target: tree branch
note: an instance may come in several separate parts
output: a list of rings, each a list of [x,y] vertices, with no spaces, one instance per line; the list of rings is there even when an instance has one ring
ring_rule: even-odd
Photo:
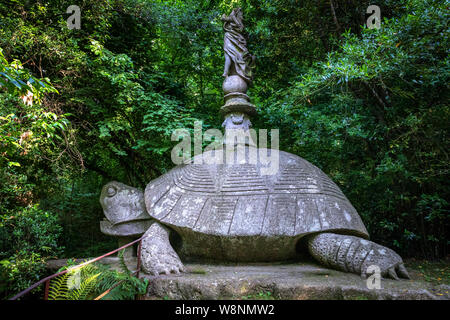
[[[336,26],[336,30],[339,34],[340,33],[340,29],[341,29],[339,22],[338,22],[334,6],[333,1],[334,0],[330,0],[330,6],[334,22]]]

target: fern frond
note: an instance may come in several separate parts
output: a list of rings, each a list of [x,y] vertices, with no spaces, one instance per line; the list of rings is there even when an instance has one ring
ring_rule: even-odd
[[[50,283],[50,285],[48,297],[49,300],[66,300],[68,295],[69,290],[67,285],[67,281],[69,274],[70,273],[66,273],[62,275],[53,279]]]
[[[90,264],[77,268],[73,269],[61,276],[52,280],[49,295],[49,300],[80,300],[89,299],[110,290],[106,295],[100,298],[106,300],[117,300],[134,299],[136,294],[145,294],[148,284],[148,280],[144,280],[136,278],[126,265],[122,250],[119,254],[119,265],[122,272],[111,269],[110,266],[99,264]],[[69,283],[69,280],[76,280],[74,284]],[[73,276],[75,278],[68,278]]]
[[[99,273],[92,275],[87,278],[81,280],[80,287],[79,289],[75,289],[70,291],[68,297],[69,300],[85,300],[90,293],[92,292],[95,287],[95,282],[98,277],[101,274]]]
[[[125,249],[119,251],[118,258],[119,256],[119,261],[121,270],[126,274],[129,276],[131,276],[131,272],[128,268],[125,261],[124,256]]]

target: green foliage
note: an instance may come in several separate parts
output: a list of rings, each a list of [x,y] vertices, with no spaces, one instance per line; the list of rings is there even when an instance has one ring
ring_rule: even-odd
[[[49,79],[39,79],[32,76],[28,70],[24,68],[19,60],[13,60],[10,64],[6,59],[0,47],[0,102],[2,105],[0,112],[0,166],[20,166],[21,158],[29,153],[35,155],[39,154],[38,148],[50,142],[53,138],[57,137],[56,132],[63,129],[68,123],[64,116],[58,117],[55,113],[46,111],[40,104],[44,94],[58,91],[50,84]],[[24,103],[17,98],[22,98]]]
[[[64,130],[68,123],[64,116],[48,110],[43,103],[45,95],[58,92],[50,83],[48,78],[37,78],[15,58],[9,63],[4,55],[4,51],[0,48],[0,129],[0,274],[0,297],[5,298],[25,289],[45,275],[45,260],[62,252],[62,248],[58,245],[58,240],[61,233],[57,215],[44,210],[32,202],[36,199],[35,191],[36,183],[32,176],[40,175],[45,166],[40,166],[36,164],[51,157],[55,139],[61,139],[59,133]],[[33,292],[39,293],[40,288]]]
[[[269,291],[265,292],[263,291],[261,291],[255,294],[252,294],[244,296],[241,297],[242,300],[273,300],[277,299],[273,296],[273,293]]]
[[[222,104],[221,75],[223,60],[221,15],[238,6],[243,7],[249,50],[257,56],[255,82],[248,92],[260,115],[253,122],[255,128],[280,128],[280,148],[305,158],[325,171],[341,188],[360,214],[373,240],[393,248],[402,255],[435,258],[447,255],[449,216],[448,152],[449,146],[448,126],[449,120],[448,1],[390,0],[378,1],[383,19],[380,30],[365,28],[365,14],[369,0],[333,0],[334,8],[326,1],[257,0],[213,1],[85,0],[76,3],[83,9],[81,30],[68,30],[65,9],[73,3],[67,0],[29,1],[8,1],[0,2],[0,210],[1,224],[0,239],[5,278],[20,277],[18,269],[31,270],[36,263],[36,272],[30,271],[31,279],[42,272],[41,259],[57,255],[85,257],[99,255],[115,247],[114,239],[101,234],[97,223],[104,217],[98,199],[102,185],[112,179],[142,188],[151,180],[171,169],[170,152],[173,145],[171,134],[175,128],[192,128],[195,119],[202,119],[204,128],[220,128],[221,122],[218,111]],[[29,280],[21,280],[16,285],[9,282],[7,290],[20,290]],[[130,296],[138,285],[129,279]],[[20,250],[19,245],[30,250],[28,259]],[[21,227],[11,231],[17,222]],[[100,275],[93,283],[102,282]]]
[[[48,212],[44,211],[36,206],[24,207],[21,211],[16,212],[14,216],[2,216],[0,224],[0,255],[6,256],[18,253],[24,254],[28,252],[33,252],[45,256],[57,255],[61,250],[57,241],[61,234],[61,228],[58,224],[58,218]]]
[[[45,269],[45,261],[38,253],[30,252],[19,252],[5,259],[0,260],[0,298],[5,299],[9,298],[21,291],[26,289],[34,283],[38,281],[46,274]],[[32,294],[38,294],[42,292],[42,287],[34,289]]]
[[[148,285],[148,279],[141,279],[136,277],[128,268],[123,257],[123,251],[119,253],[120,269],[121,271],[106,269],[102,272],[102,276],[101,280],[98,284],[97,289],[100,293],[112,288],[114,284],[121,283],[114,288],[106,295],[101,300],[134,300],[136,295],[142,295],[146,294]]]
[[[384,19],[381,30],[362,28],[360,35],[349,32],[344,33],[338,50],[329,53],[325,61],[319,61],[288,88],[273,97],[264,112],[272,125],[293,133],[284,143],[285,147],[295,153],[300,154],[321,167],[339,184],[360,213],[374,240],[409,253],[420,251],[423,256],[431,258],[445,255],[447,246],[448,208],[449,187],[448,182],[448,125],[449,121],[448,92],[449,69],[448,50],[448,11],[445,4],[432,1],[407,1],[404,8],[408,13],[392,19]]]
[[[52,280],[49,292],[49,300],[91,300],[98,297],[105,292],[110,290],[107,294],[101,297],[102,300],[133,300],[137,294],[141,295],[146,293],[148,283],[148,279],[138,279],[127,267],[123,257],[123,250],[119,254],[120,267],[121,271],[112,270],[109,266],[100,264],[90,264],[80,267],[74,267],[72,262],[68,261],[68,266],[61,268],[70,270],[70,271]]]
[[[70,180],[67,178],[59,180],[61,187],[56,189],[47,197],[41,200],[40,205],[48,210],[52,210],[58,217],[64,236],[60,238],[59,244],[65,248],[65,257],[75,257],[82,258],[98,256],[117,248],[117,240],[113,237],[101,234],[99,230],[99,223],[104,217],[98,198],[98,193],[101,189],[104,183],[103,179],[93,172],[84,174],[83,179],[77,178]]]
[[[34,98],[39,102],[42,96],[42,94],[52,92],[58,92],[50,83],[49,79],[47,78],[41,80],[32,76],[28,70],[24,68],[19,60],[15,60],[9,63],[4,56],[2,49],[0,47],[0,86],[13,95],[18,96],[25,95],[30,92]]]
[[[97,271],[95,267],[91,265],[87,265],[80,268],[76,268],[70,269],[70,271],[60,276],[55,278],[51,281],[51,285],[49,289],[48,300],[86,300],[93,292],[95,288],[96,280],[99,277],[100,273],[94,273]]]
[[[197,268],[192,270],[191,269],[190,273],[196,274],[200,274],[204,275],[207,274],[207,271],[201,268]]]
[[[59,225],[57,217],[35,206],[29,206],[17,211],[13,216],[5,215],[0,217],[0,284],[0,296],[5,297],[18,293],[40,279],[45,273],[45,259],[56,256],[61,253],[63,248],[59,246],[58,242],[62,229]]]
[[[435,261],[419,260],[411,259],[406,262],[406,267],[413,272],[413,275],[419,279],[429,282],[433,283],[435,285],[445,285],[441,286],[442,290],[437,289],[435,294],[440,296],[448,294],[448,290],[444,290],[446,286],[450,285],[450,268],[447,260]]]

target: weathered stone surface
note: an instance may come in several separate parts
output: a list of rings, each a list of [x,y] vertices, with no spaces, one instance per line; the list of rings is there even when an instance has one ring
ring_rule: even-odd
[[[250,84],[253,76],[252,71],[254,64],[255,57],[248,52],[246,40],[243,34],[244,27],[243,22],[243,16],[241,8],[237,8],[233,10],[229,16],[223,15],[222,20],[224,23],[223,28],[225,32],[224,40],[225,63],[223,76],[226,77],[234,75],[237,75]]]
[[[247,130],[251,127],[251,123],[248,116],[241,112],[237,112],[239,113],[231,113],[227,115],[227,117],[222,124],[223,127],[227,128],[227,130],[234,129],[242,129],[243,131]]]
[[[143,192],[136,188],[130,187],[116,181],[112,181],[104,186],[101,193],[100,200],[106,219],[100,222],[100,226],[101,232],[107,235],[118,237],[137,237],[142,235],[150,226],[152,222],[151,217],[149,216],[145,207]]]
[[[227,164],[194,164],[201,157],[209,157],[208,151],[194,159],[192,164],[178,166],[165,175],[165,179],[158,179],[149,183],[145,191],[145,202],[150,216],[173,229],[181,236],[183,245],[182,252],[185,256],[195,256],[228,261],[278,261],[296,258],[296,245],[299,239],[311,233],[331,231],[356,235],[368,239],[367,232],[356,211],[336,185],[319,169],[300,157],[280,151],[279,159],[280,167],[276,175],[261,175],[261,162],[231,165]],[[267,153],[267,149],[254,149],[255,151]]]
[[[409,275],[400,256],[390,249],[367,240],[352,236],[329,233],[322,233],[313,236],[309,239],[308,244],[309,251],[313,257],[324,265],[329,266],[335,269],[360,274],[366,277],[368,273],[372,274],[373,270],[368,269],[375,267],[382,276],[397,279],[400,277],[409,279]]]
[[[149,279],[148,299],[238,299],[249,296],[257,298],[259,293],[271,292],[271,296],[277,299],[339,299],[354,299],[358,300],[375,299],[417,299],[421,300],[440,299],[450,299],[443,286],[439,287],[419,280],[404,280],[398,281],[381,279],[381,289],[368,289],[366,281],[357,275],[326,269],[311,263],[302,264],[258,265],[214,265],[192,264],[186,265],[187,273],[156,276],[143,276]],[[436,294],[444,294],[442,297]]]
[[[262,216],[266,219],[256,219],[242,229],[241,236],[260,234],[268,234],[296,236],[313,232],[330,230],[345,231],[367,238],[368,234],[356,211],[338,187],[319,169],[300,157],[279,150],[279,171],[274,175],[261,175],[262,163],[253,164],[249,163],[232,165],[224,164],[195,164],[198,158],[194,158],[191,164],[178,166],[166,174],[165,184],[159,179],[149,182],[145,191],[145,200],[149,214],[154,218],[174,227],[186,227],[210,234],[228,236],[235,217],[240,218],[246,212],[247,216]],[[211,151],[200,155],[206,158],[212,158]],[[238,202],[248,205],[234,207]],[[257,151],[263,153],[268,151],[254,148]],[[261,207],[261,199],[267,203]],[[221,150],[215,153],[225,153]]]
[[[137,237],[143,235],[147,229],[148,229],[152,222],[151,220],[143,220],[133,221],[112,225],[108,220],[100,221],[100,226],[101,232],[107,235],[118,237]]]
[[[225,102],[224,106],[221,107],[220,112],[220,113],[226,115],[227,117],[229,113],[241,113],[239,112],[245,113],[249,115],[255,115],[256,113],[256,107],[246,99],[242,98],[242,97],[235,94],[230,94],[227,98],[226,102]]]
[[[178,273],[184,271],[184,267],[180,259],[177,254],[171,246],[169,240],[169,230],[155,221],[149,228],[144,235],[142,242],[142,269],[148,274],[158,275],[159,274],[170,274],[171,272]]]
[[[145,234],[142,245],[143,268],[145,272],[155,274],[181,271],[183,267],[178,254],[183,258],[199,257],[217,261],[241,261],[260,262],[296,259],[301,240],[310,241],[310,250],[315,258],[331,267],[352,272],[362,273],[366,262],[381,263],[391,277],[396,277],[395,268],[401,274],[407,272],[401,268],[401,258],[386,248],[378,246],[373,254],[353,248],[342,235],[358,237],[362,240],[369,238],[367,231],[355,209],[337,186],[318,168],[299,156],[273,149],[257,148],[253,136],[246,142],[235,143],[235,137],[229,133],[240,131],[239,137],[249,137],[251,124],[249,117],[256,114],[256,109],[251,103],[246,91],[253,78],[252,70],[254,58],[247,50],[244,36],[242,10],[237,8],[228,16],[223,16],[225,34],[224,41],[225,60],[223,89],[225,103],[220,112],[226,117],[223,125],[226,131],[223,149],[207,151],[196,157],[189,163],[177,166],[166,174],[150,182],[145,189],[145,206],[149,215],[157,221]],[[126,220],[147,219],[141,193],[136,189],[114,182],[105,186],[102,192],[101,202],[108,220],[113,224]],[[175,251],[169,239],[170,233],[179,235],[182,246]],[[348,259],[355,263],[356,267],[347,267]],[[325,236],[310,237],[319,233],[329,233]],[[239,152],[239,147],[244,147],[243,152]],[[340,252],[341,248],[349,250]]]
[[[246,93],[248,87],[247,82],[237,75],[232,75],[227,77],[226,77],[223,83],[222,88],[225,94],[227,94],[235,92]]]
[[[127,186],[119,182],[113,181],[104,186],[101,193],[100,200],[105,216],[111,224],[116,224],[130,221],[150,219],[144,205],[143,192],[139,189]]]
[[[243,33],[244,29],[242,11],[240,8],[235,8],[229,16],[223,15],[222,20],[224,23],[223,27],[225,32],[224,39],[224,50],[225,62],[223,75],[225,78],[222,87],[224,94],[225,105],[220,109],[220,113],[227,119],[231,113],[243,113],[249,116],[256,115],[256,107],[250,103],[250,99],[246,94],[248,87],[252,82],[255,57],[249,53]],[[223,125],[227,129],[231,129],[226,120]]]
[[[367,253],[361,245],[358,251],[350,245],[341,245],[351,238],[356,243],[368,238],[368,234],[358,214],[338,187],[319,169],[300,157],[284,152],[279,152],[279,169],[272,175],[262,174],[261,154],[273,154],[276,150],[256,148],[251,146],[244,146],[245,154],[244,160],[235,164],[203,163],[204,158],[213,158],[226,152],[227,148],[206,152],[192,159],[191,163],[178,166],[163,176],[150,182],[146,187],[144,199],[148,215],[158,221],[145,233],[142,247],[143,271],[153,274],[184,270],[181,261],[195,257],[216,261],[255,262],[282,261],[297,259],[300,240],[319,239],[310,245],[310,251],[317,260],[331,267],[350,272],[363,273],[368,265],[381,263],[382,274],[396,278],[398,274],[402,276],[407,274],[402,265],[401,258],[389,249],[369,242],[378,249]],[[101,201],[106,211],[127,208],[133,217],[143,217],[141,195],[137,189],[116,183],[111,183],[104,188]],[[114,235],[137,235],[138,232],[126,231],[136,222],[143,232],[151,223],[148,219],[130,221],[113,225],[103,221],[103,230],[112,235],[114,228],[123,228]],[[181,246],[174,250],[169,240],[170,230],[179,235]],[[310,237],[320,233],[327,233],[314,238]],[[355,266],[347,266],[350,260]],[[115,190],[109,192],[111,184]]]

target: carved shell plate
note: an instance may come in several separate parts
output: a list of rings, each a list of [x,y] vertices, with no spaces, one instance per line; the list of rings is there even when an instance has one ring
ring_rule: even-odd
[[[179,165],[164,175],[150,182],[145,189],[145,201],[148,212],[151,216],[166,225],[176,228],[187,228],[199,233],[223,236],[290,236],[295,237],[323,231],[330,231],[356,235],[368,239],[368,233],[357,212],[336,184],[319,169],[304,159],[290,153],[279,151],[279,167],[276,174],[269,175],[260,173],[263,166],[259,159],[256,163],[224,164],[197,164],[198,160],[210,156],[212,152],[223,152],[221,151],[208,151],[194,158],[187,164]],[[260,152],[271,152],[271,149],[256,149]]]

